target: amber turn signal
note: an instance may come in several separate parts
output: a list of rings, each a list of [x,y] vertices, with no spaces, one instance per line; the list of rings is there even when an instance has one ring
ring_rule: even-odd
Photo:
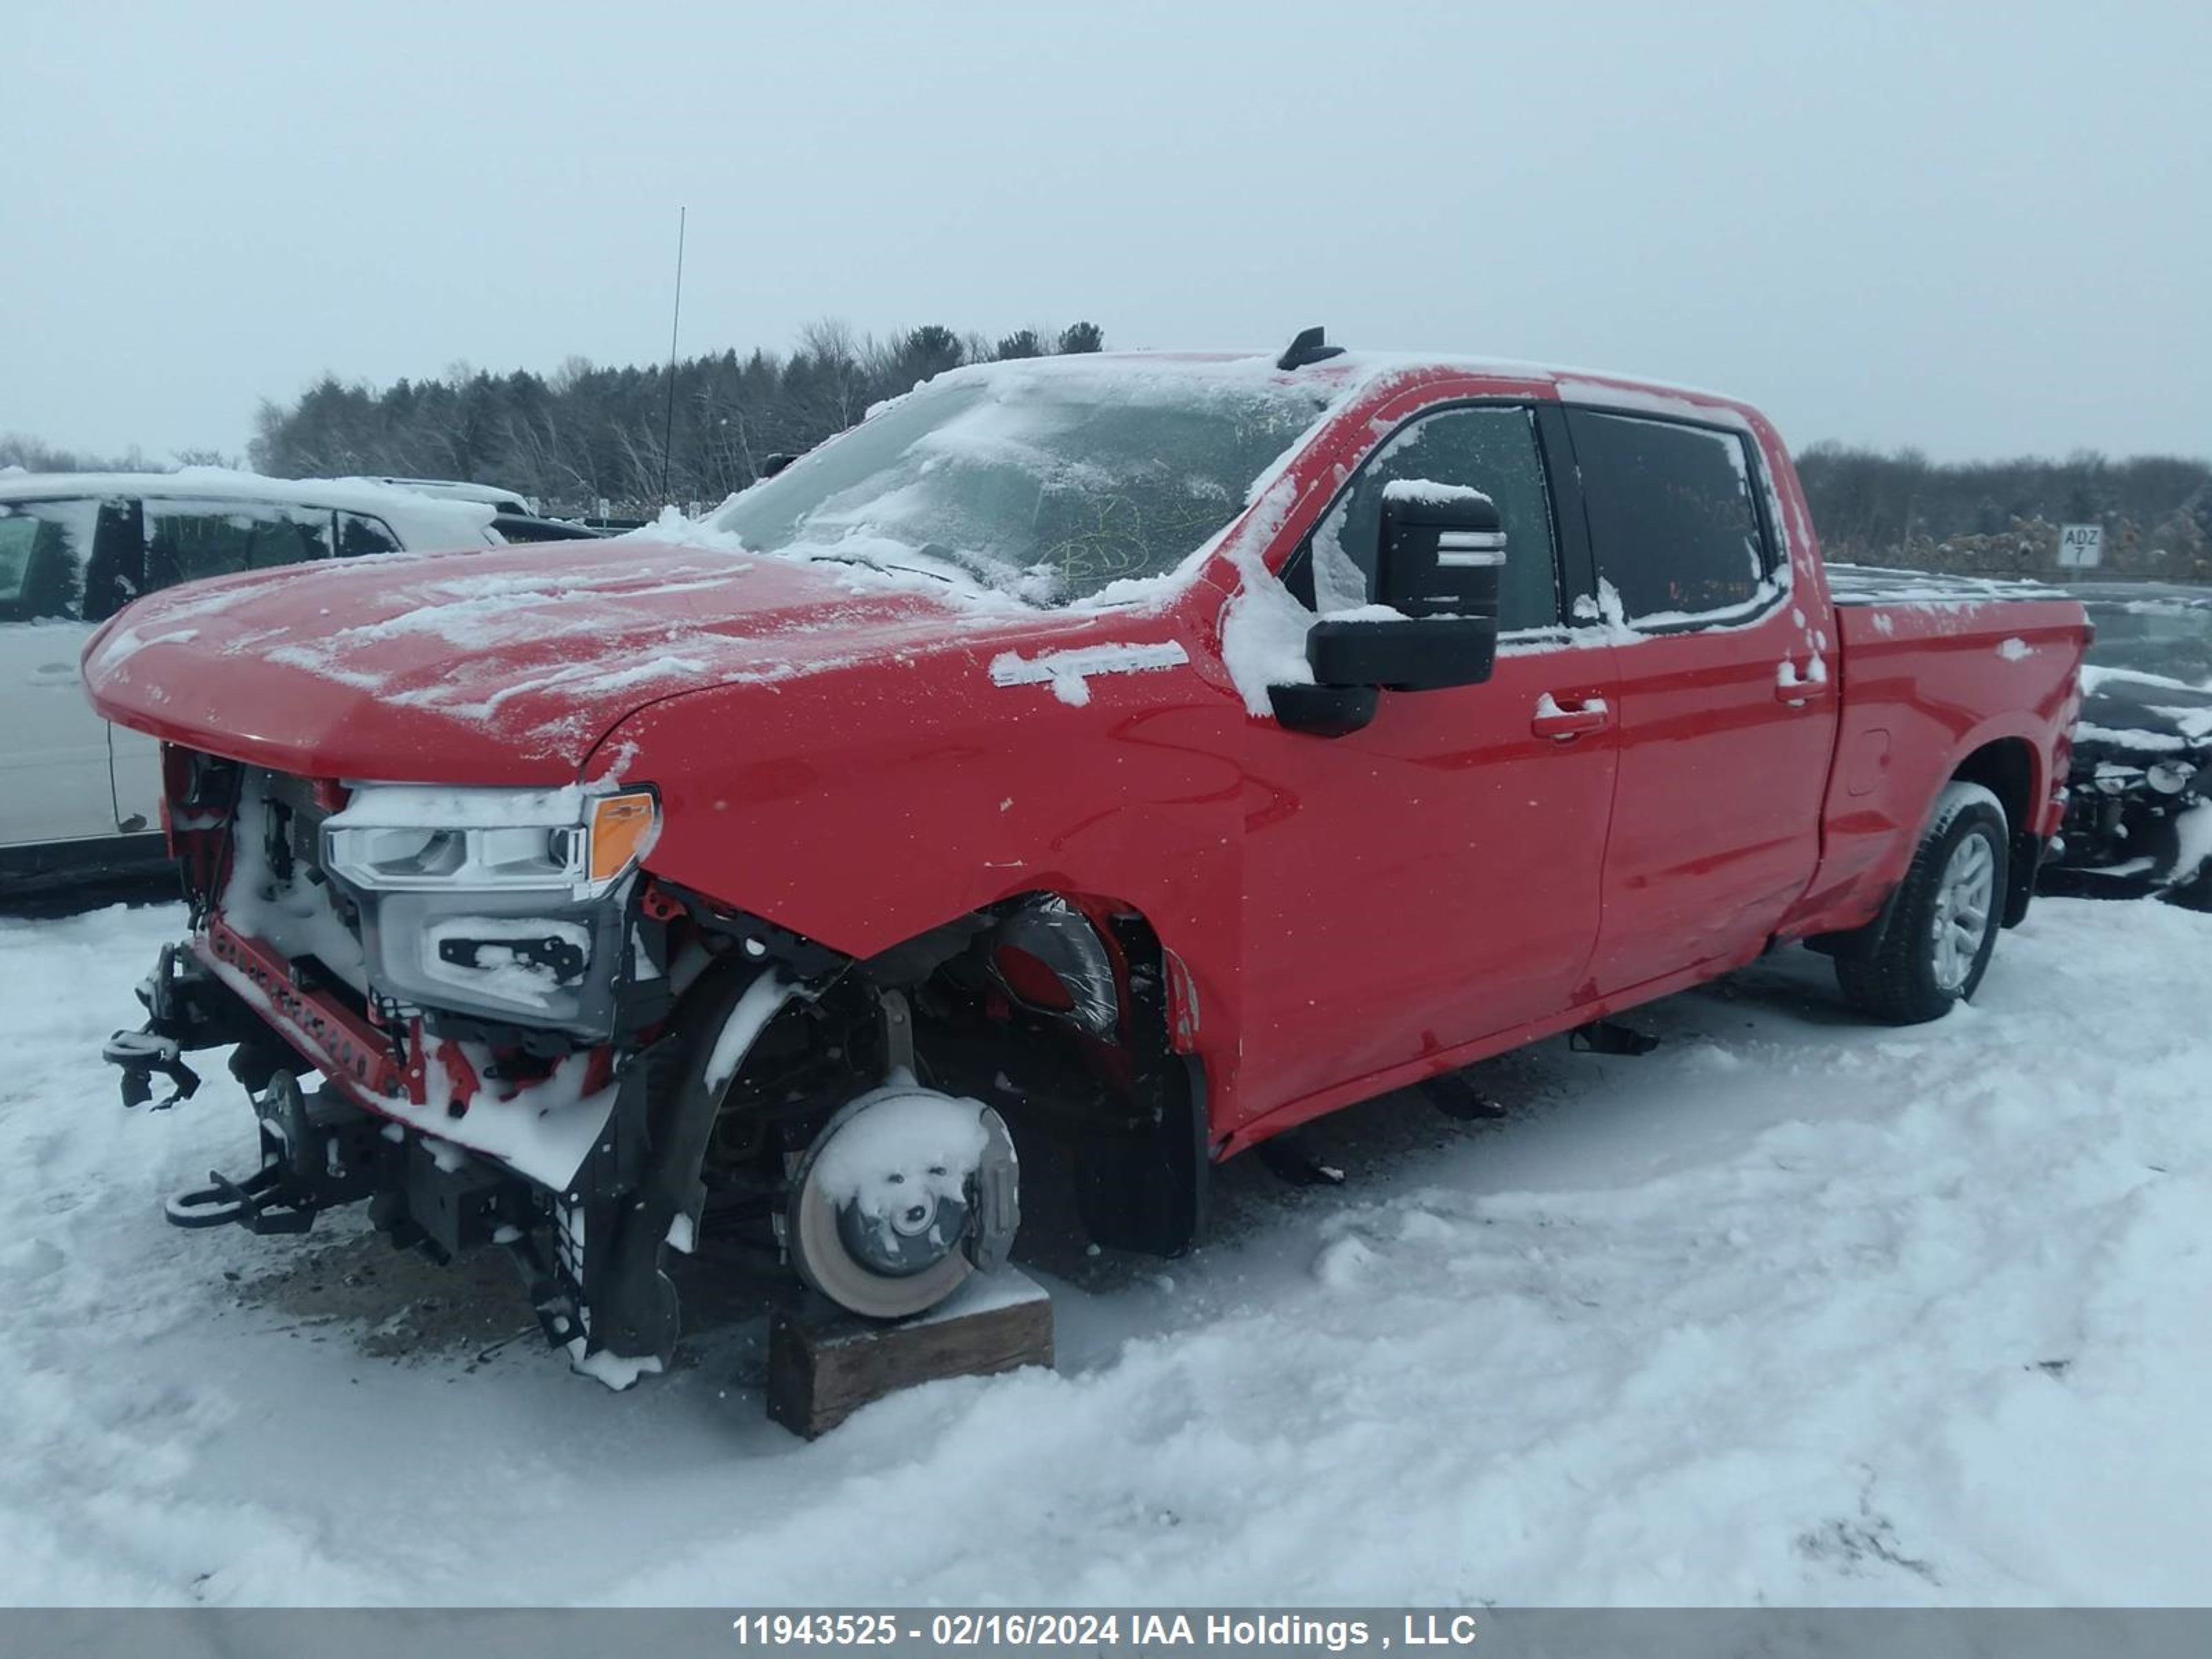
[[[595,883],[608,881],[619,875],[648,849],[658,819],[657,802],[650,793],[638,792],[605,797],[593,803],[589,823],[589,878]]]

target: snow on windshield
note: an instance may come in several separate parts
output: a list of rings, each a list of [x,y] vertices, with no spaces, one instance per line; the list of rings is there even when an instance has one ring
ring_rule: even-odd
[[[1245,507],[1253,482],[1316,420],[1334,387],[1241,363],[1103,362],[1076,365],[1061,361],[949,375],[882,408],[870,421],[733,499],[708,522],[755,552],[917,573],[957,586],[981,586],[1036,605],[1057,605],[1093,596],[1111,584],[1164,574],[1223,529]]]

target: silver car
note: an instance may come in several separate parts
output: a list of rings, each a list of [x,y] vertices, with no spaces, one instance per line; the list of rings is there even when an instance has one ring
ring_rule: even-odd
[[[139,594],[184,581],[332,557],[468,548],[534,538],[489,502],[438,497],[366,483],[281,480],[199,467],[170,474],[0,474],[0,896],[86,874],[111,873],[161,859],[159,746],[149,738],[108,726],[91,710],[78,680],[79,655],[95,628]]]

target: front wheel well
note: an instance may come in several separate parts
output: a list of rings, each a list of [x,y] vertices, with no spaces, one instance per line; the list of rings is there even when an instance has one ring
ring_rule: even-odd
[[[1132,904],[1074,891],[1031,890],[961,915],[889,948],[802,982],[784,1010],[758,1032],[723,1097],[708,1156],[709,1180],[772,1182],[841,1103],[883,1082],[889,1068],[906,1064],[923,1086],[994,1107],[1013,1127],[1018,1146],[1032,1135],[1066,1147],[1073,1155],[1075,1196],[1085,1230],[1097,1243],[1163,1255],[1177,1255],[1194,1243],[1204,1222],[1211,1158],[1206,1084],[1200,1062],[1174,1050],[1174,968],[1154,926]],[[883,1009],[902,1009],[910,1047],[885,1042]]]

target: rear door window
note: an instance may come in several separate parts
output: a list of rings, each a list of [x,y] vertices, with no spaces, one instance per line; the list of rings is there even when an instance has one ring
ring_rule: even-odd
[[[332,554],[331,512],[266,502],[209,501],[166,501],[149,498],[144,503],[147,584],[149,588],[327,558]]]
[[[13,622],[81,615],[82,563],[71,558],[60,528],[33,515],[9,509],[0,520],[0,615]]]
[[[1627,622],[1644,628],[1694,624],[1746,611],[1765,597],[1771,564],[1754,488],[1752,458],[1745,434],[1699,425],[1571,408],[1568,416],[1600,581],[1613,592]]]
[[[139,580],[137,512],[133,503],[84,499],[0,504],[0,621],[104,621],[137,594]]]

